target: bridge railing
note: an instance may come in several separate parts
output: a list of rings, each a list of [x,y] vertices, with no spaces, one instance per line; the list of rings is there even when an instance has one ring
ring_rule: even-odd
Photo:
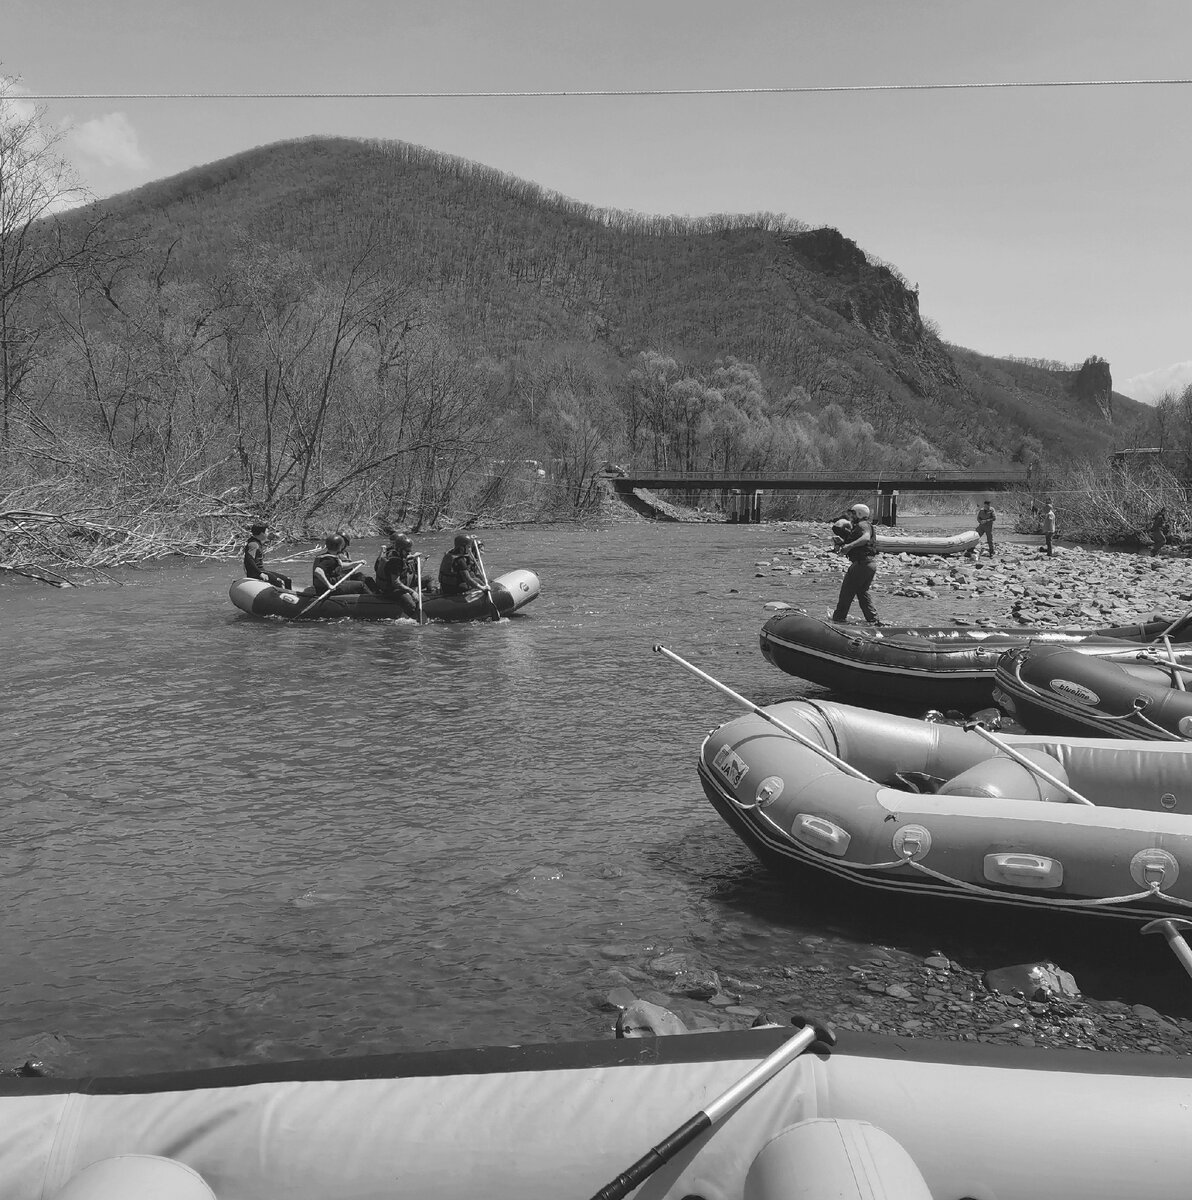
[[[1026,471],[1019,469],[991,469],[966,472],[948,471],[905,471],[893,470],[770,472],[713,472],[640,469],[629,467],[624,469],[624,477],[646,479],[682,484],[688,482],[709,486],[720,484],[745,485],[784,479],[792,481],[827,482],[870,487],[885,481],[896,482],[903,487],[912,487],[916,482],[936,484],[942,483],[969,484],[978,491],[985,483],[1027,483]]]

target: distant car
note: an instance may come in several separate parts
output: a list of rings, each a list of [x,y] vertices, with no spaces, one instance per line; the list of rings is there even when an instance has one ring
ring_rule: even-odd
[[[603,469],[606,474],[625,478],[628,474],[628,470],[620,465],[606,461],[603,465]]]

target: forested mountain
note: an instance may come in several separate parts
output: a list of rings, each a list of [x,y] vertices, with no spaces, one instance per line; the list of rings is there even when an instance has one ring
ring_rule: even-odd
[[[107,453],[160,473],[179,454],[212,485],[236,488],[256,506],[314,514],[356,488],[366,508],[424,518],[496,504],[529,460],[581,508],[604,459],[647,467],[751,470],[878,466],[925,468],[1097,457],[1140,436],[1150,410],[1112,392],[1110,366],[1095,357],[1080,366],[995,359],[943,343],[920,316],[918,295],[893,267],[867,255],[841,233],[766,214],[685,219],[601,211],[482,166],[404,144],[320,138],[267,146],[155,183],[59,219],[58,234],[101,223],[110,253],[46,289],[38,317],[58,316],[58,332],[41,338],[23,381],[22,407],[62,437],[100,439]]]

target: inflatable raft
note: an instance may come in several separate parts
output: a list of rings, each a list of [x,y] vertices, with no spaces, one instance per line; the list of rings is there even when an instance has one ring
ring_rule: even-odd
[[[935,555],[945,556],[970,552],[977,546],[981,536],[975,529],[956,534],[937,536],[905,534],[877,531],[876,542],[879,552],[888,554]]]
[[[22,1200],[92,1199],[99,1193],[76,1190],[100,1165],[134,1166],[132,1155],[172,1159],[194,1190],[107,1191],[104,1197],[171,1199],[212,1195],[219,1200],[410,1200],[587,1200],[782,1046],[795,1031],[774,1027],[748,1031],[315,1061],[126,1078],[0,1079],[0,1196]],[[995,1200],[1185,1199],[1192,1174],[1192,1140],[1186,1135],[1192,1103],[1192,1058],[1038,1049],[841,1033],[834,1047],[816,1042],[667,1161],[634,1192],[635,1200],[747,1200],[988,1198]]]
[[[1192,741],[1192,695],[1185,688],[1192,685],[1192,673],[1170,663],[1155,651],[1139,651],[1127,656],[1099,659],[1067,652],[1061,647],[1032,646],[1004,655],[995,672],[994,700],[1027,729],[1035,733],[1053,733],[1134,739]]]
[[[705,738],[697,767],[705,793],[722,817],[763,863],[801,883],[840,883],[871,890],[1135,919],[1192,915],[1192,774],[1185,746],[1169,743],[1014,735],[1001,736],[1002,750],[983,732],[835,703],[803,700],[770,706],[763,711],[791,728],[790,734],[755,713],[724,724]]]
[[[1140,625],[1097,628],[1044,628],[1024,626],[940,627],[875,626],[836,623],[812,616],[801,610],[790,610],[771,617],[760,631],[760,645],[764,658],[783,671],[842,693],[860,694],[888,701],[970,711],[991,703],[996,663],[1002,653],[1030,642],[1062,644],[1089,655],[1117,654],[1137,644],[1154,641],[1166,632],[1178,643],[1191,635],[1187,620],[1154,620]]]
[[[334,591],[318,604],[314,604],[320,593],[312,588],[289,591],[260,580],[244,578],[233,582],[228,592],[234,606],[251,615],[289,618],[330,619],[349,618],[375,620],[411,619],[406,610],[392,599],[370,594],[342,595]],[[538,597],[540,589],[539,577],[531,570],[518,569],[490,579],[491,597],[480,589],[458,596],[426,596],[423,601],[423,619],[438,621],[466,621],[491,619],[495,614],[504,617],[520,610]]]

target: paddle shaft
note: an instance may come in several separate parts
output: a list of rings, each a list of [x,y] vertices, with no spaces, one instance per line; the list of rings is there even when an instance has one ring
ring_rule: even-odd
[[[996,746],[1011,758],[1035,774],[1058,788],[1074,801],[1087,806],[1095,806],[1092,802],[1065,783],[1023,755],[1014,750],[1010,745],[980,724],[975,722],[965,726],[966,729],[976,732],[986,740]]]
[[[1185,692],[1186,688],[1184,682],[1179,670],[1179,665],[1169,636],[1166,633],[1161,637],[1167,653],[1170,666],[1172,667],[1172,678],[1177,689]]]
[[[319,596],[296,616],[308,616],[319,604],[363,567],[364,562],[358,562],[323,593]]]
[[[488,597],[490,605],[493,611],[492,619],[496,621],[500,620],[500,611],[493,597],[490,584],[485,569],[478,544],[473,539],[473,546],[475,550],[477,564],[479,568],[485,591]]]
[[[423,611],[422,588],[422,570],[421,566],[422,554],[415,555],[417,575],[418,607],[418,621],[420,625],[424,622]]]
[[[807,1025],[774,1052],[763,1060],[720,1096],[681,1125],[626,1170],[592,1196],[591,1200],[621,1200],[686,1146],[811,1046],[822,1033],[813,1026]]]
[[[660,644],[655,644],[653,650],[669,658],[749,710],[767,721],[787,735],[813,751],[853,777],[872,783],[875,781],[807,736],[802,734],[676,654]]]
[[[1192,619],[1192,607],[1189,610],[1169,624],[1160,634],[1158,638],[1166,638],[1172,635],[1176,630],[1190,619]]]
[[[1169,946],[1187,973],[1192,977],[1192,952],[1179,929],[1192,928],[1192,922],[1178,918],[1165,918],[1150,922],[1142,927],[1141,933],[1146,934],[1160,931],[1167,941]]]

